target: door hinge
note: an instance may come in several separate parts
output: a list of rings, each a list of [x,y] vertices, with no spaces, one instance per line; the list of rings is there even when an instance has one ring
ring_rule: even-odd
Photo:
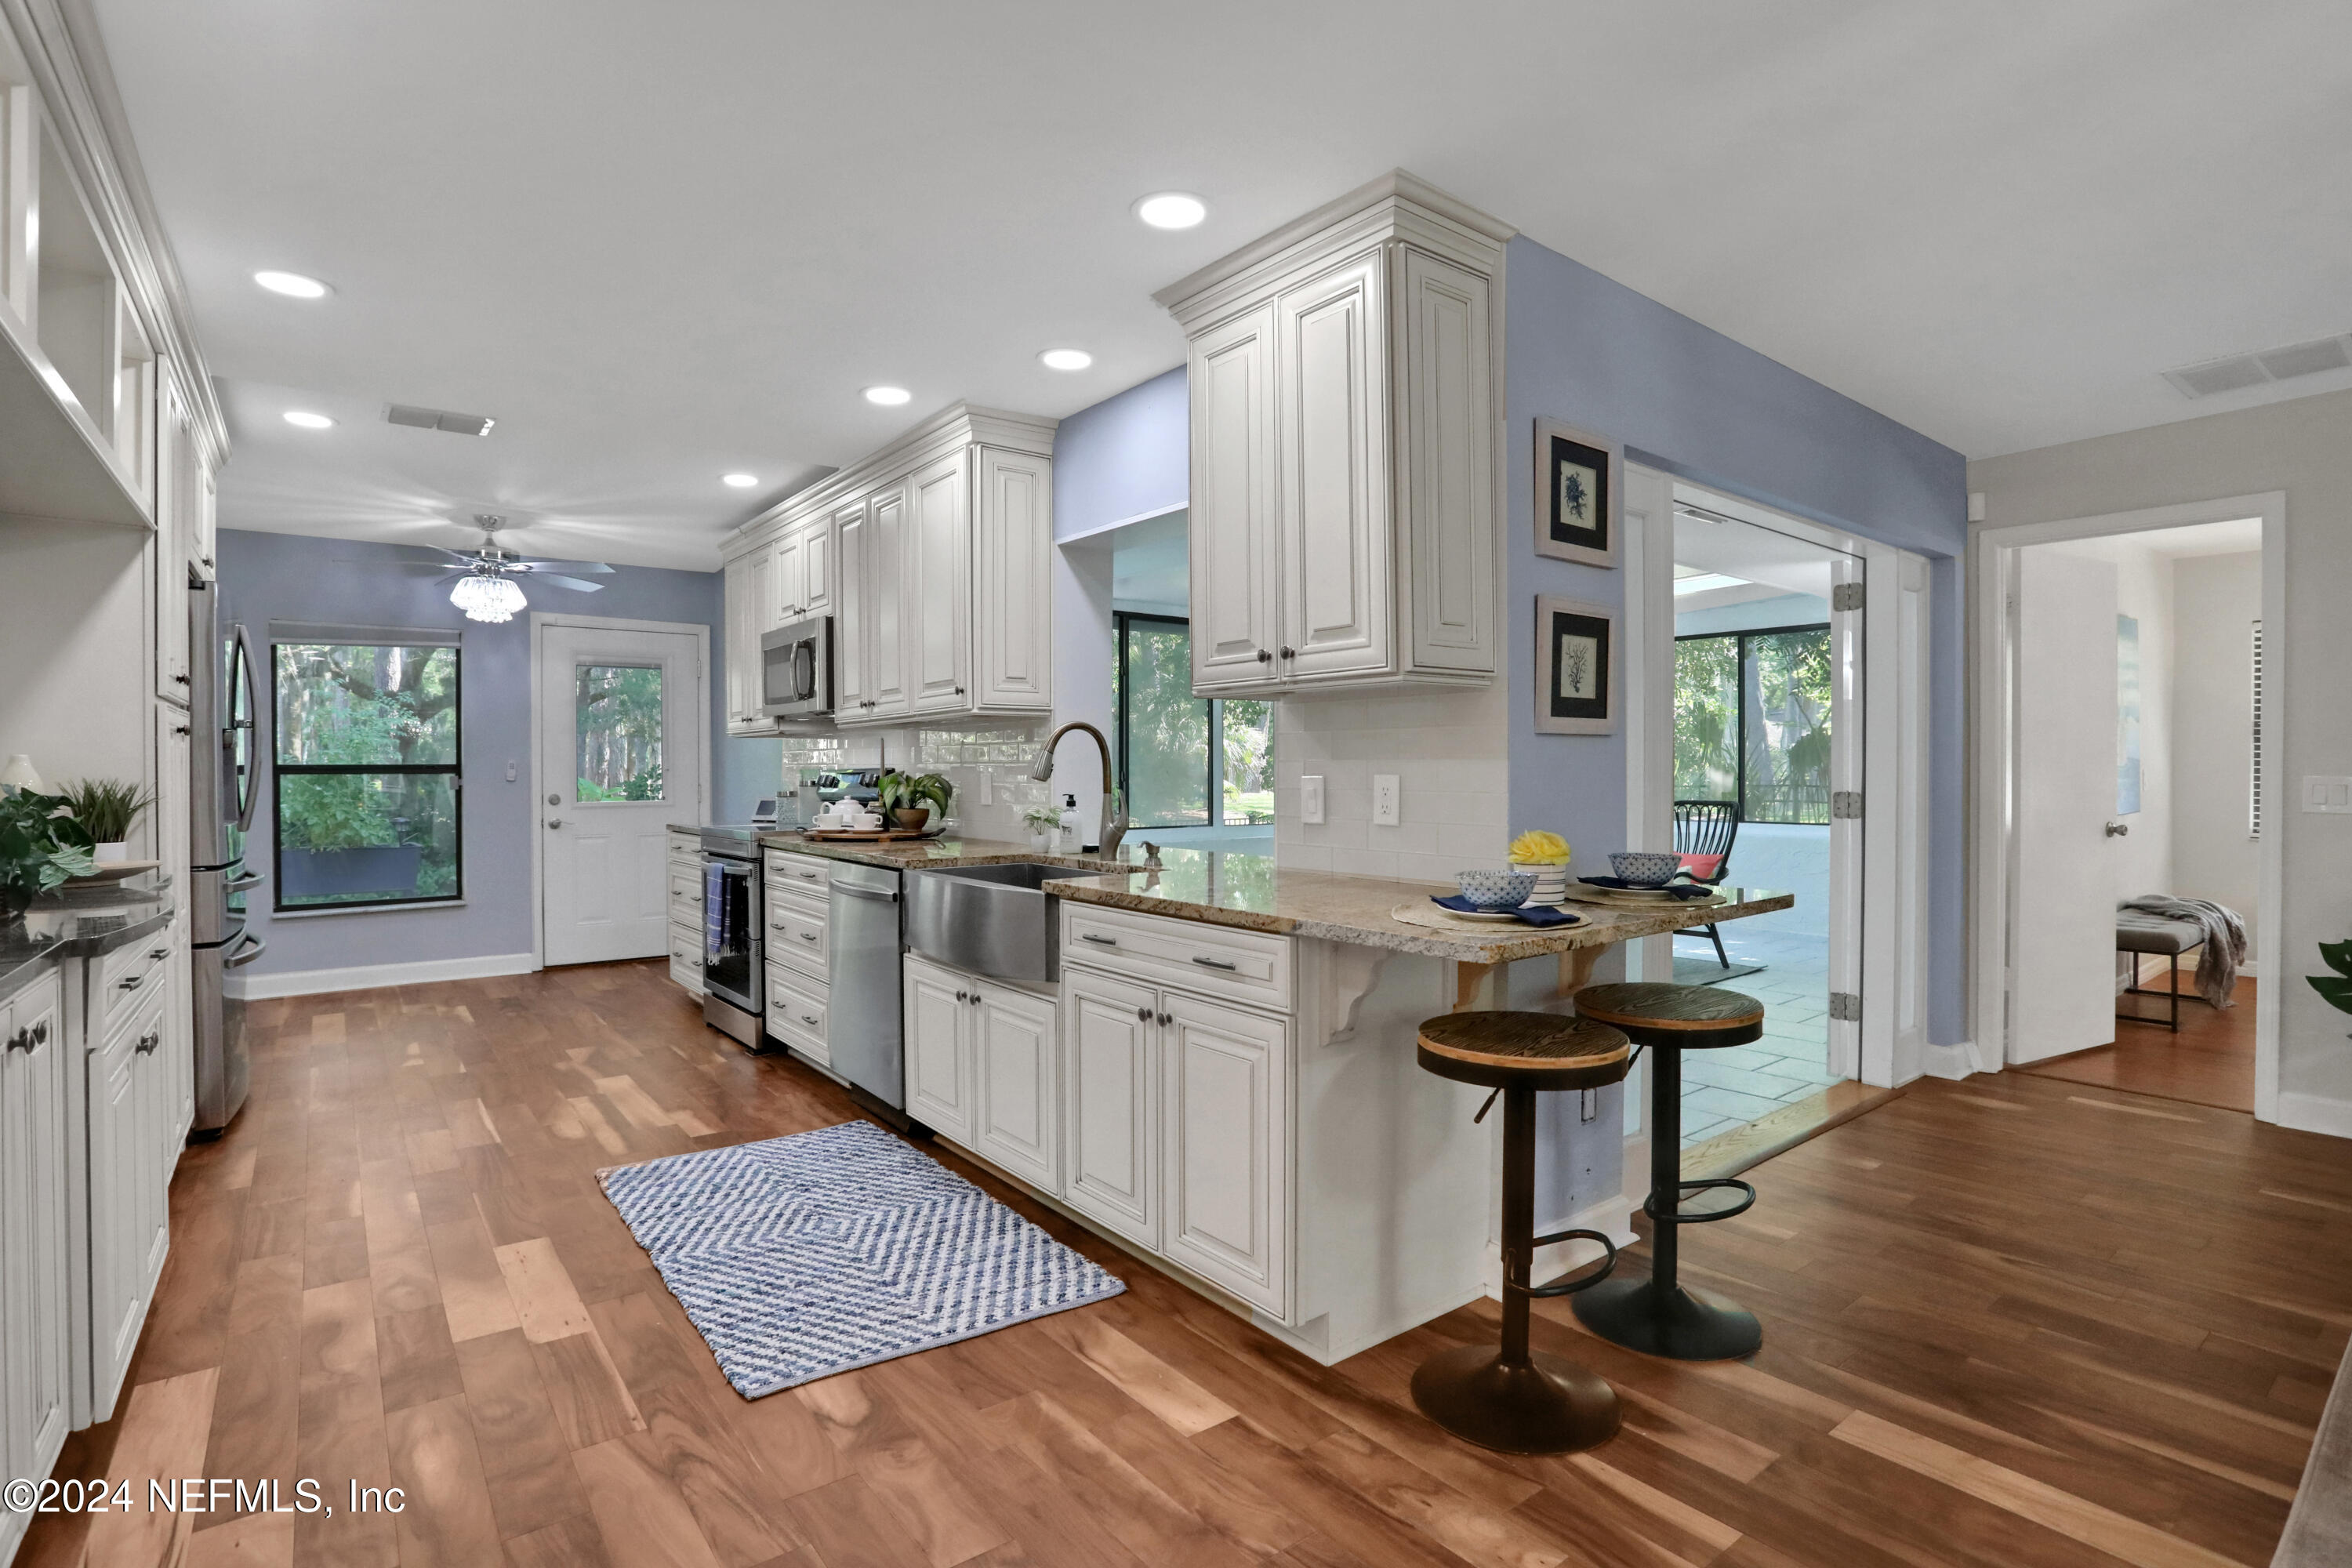
[[[1830,606],[1836,611],[1860,610],[1864,607],[1865,586],[1863,583],[1852,582],[1833,585]]]
[[[1859,791],[1834,791],[1831,797],[1831,816],[1832,820],[1859,819],[1864,816],[1863,794]]]
[[[1844,992],[1833,992],[1829,994],[1829,1016],[1832,1021],[1860,1022],[1862,1018],[1862,1003],[1858,994]]]

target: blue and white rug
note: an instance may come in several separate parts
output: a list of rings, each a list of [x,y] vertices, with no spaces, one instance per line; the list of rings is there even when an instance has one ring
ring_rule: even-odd
[[[749,1398],[1109,1298],[1125,1289],[1118,1279],[907,1143],[869,1122],[855,1121],[791,1136],[684,1154],[601,1173],[604,1189],[709,1346],[730,1384]]]

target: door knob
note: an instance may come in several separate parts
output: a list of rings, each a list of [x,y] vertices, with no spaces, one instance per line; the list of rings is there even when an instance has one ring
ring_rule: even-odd
[[[2129,829],[2128,825],[2110,820],[2105,826],[2105,835],[2113,837],[2127,836]]]
[[[556,829],[562,827],[562,818],[549,818],[546,825],[550,829]]]

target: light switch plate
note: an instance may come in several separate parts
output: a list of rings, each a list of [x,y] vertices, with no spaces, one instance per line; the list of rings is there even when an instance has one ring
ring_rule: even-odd
[[[1326,819],[1324,777],[1320,775],[1302,775],[1300,782],[1300,819],[1304,825],[1321,825]]]
[[[2352,775],[2304,775],[2302,782],[2302,808],[2305,813],[2352,814]]]
[[[1399,826],[1401,818],[1401,790],[1399,774],[1375,774],[1372,781],[1372,824],[1378,826]]]

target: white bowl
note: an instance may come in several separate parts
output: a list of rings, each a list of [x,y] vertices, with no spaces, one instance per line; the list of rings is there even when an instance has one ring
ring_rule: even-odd
[[[1461,896],[1475,909],[1484,911],[1501,911],[1516,909],[1525,904],[1535,887],[1536,878],[1532,873],[1515,870],[1465,870],[1457,874],[1457,884]]]

